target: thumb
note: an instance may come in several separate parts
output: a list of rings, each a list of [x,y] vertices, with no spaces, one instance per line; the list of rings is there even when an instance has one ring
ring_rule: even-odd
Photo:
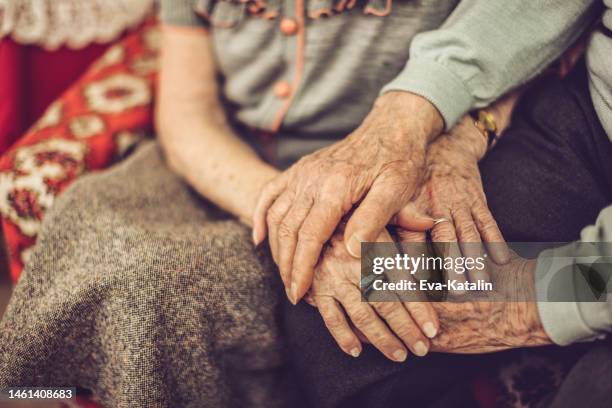
[[[353,257],[358,258],[361,256],[361,242],[375,242],[392,217],[397,213],[403,203],[399,203],[395,189],[388,187],[387,183],[375,183],[361,203],[355,210],[348,221],[346,227],[344,234],[344,240],[347,250]]]
[[[417,232],[424,232],[433,228],[435,220],[431,217],[418,210],[413,201],[404,206],[395,217],[393,221],[394,224],[406,230]]]

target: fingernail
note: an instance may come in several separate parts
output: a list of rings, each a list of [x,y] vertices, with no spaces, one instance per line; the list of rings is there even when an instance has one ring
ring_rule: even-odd
[[[256,231],[254,228],[252,231],[252,239],[255,246],[259,245],[258,244],[256,235]]]
[[[291,297],[290,299],[294,305],[297,303],[298,295],[297,284],[294,282],[292,282],[291,285]]]
[[[347,250],[349,254],[356,258],[360,258],[361,248],[361,241],[356,235],[352,235],[349,241],[347,246]]]
[[[416,355],[421,357],[426,355],[428,353],[428,349],[426,345],[421,341],[417,341],[414,346],[414,352]]]
[[[405,361],[407,357],[407,353],[406,351],[402,349],[397,349],[392,355],[396,362],[401,362]]]
[[[358,348],[354,348],[350,350],[350,355],[353,357],[357,358],[360,354],[360,349]]]
[[[426,322],[423,326],[423,331],[428,338],[430,338],[430,339],[435,337],[437,333],[437,331],[434,325],[430,322]]]

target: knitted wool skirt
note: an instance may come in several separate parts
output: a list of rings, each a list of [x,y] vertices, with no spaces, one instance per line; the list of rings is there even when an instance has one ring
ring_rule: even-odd
[[[146,142],[126,161],[106,171],[84,176],[63,193],[45,217],[42,230],[0,326],[0,389],[12,386],[76,386],[89,389],[104,406],[145,407],[295,406],[295,386],[286,364],[285,349],[278,322],[281,284],[268,251],[254,249],[249,229],[201,198],[165,166],[160,147],[156,142]]]

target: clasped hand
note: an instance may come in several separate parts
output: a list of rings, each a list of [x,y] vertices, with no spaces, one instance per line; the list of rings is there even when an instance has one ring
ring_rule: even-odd
[[[384,227],[393,223],[401,230],[400,239],[407,241],[421,241],[425,239],[424,231],[431,229],[434,240],[448,242],[472,242],[503,243],[503,238],[487,207],[477,163],[486,149],[486,141],[467,118],[447,134],[430,143],[442,129],[441,117],[433,105],[418,96],[404,93],[391,93],[380,98],[362,125],[345,139],[303,158],[264,187],[255,210],[253,238],[257,245],[268,237],[271,253],[278,267],[290,301],[295,304],[310,290],[307,300],[318,308],[330,332],[343,351],[356,357],[361,351],[361,340],[369,341],[391,360],[404,361],[408,350],[417,355],[426,355],[441,327],[435,308],[428,302],[362,302],[359,286],[361,242],[392,241]],[[496,245],[490,256],[501,265],[511,258],[505,245]],[[424,214],[432,214],[447,221],[435,225],[432,217]],[[470,279],[488,279],[488,276],[474,276]],[[461,252],[460,245],[455,245],[456,251]]]
[[[311,285],[314,271],[325,243],[329,241],[343,217],[352,211],[344,233],[344,242],[350,254],[359,258],[361,242],[374,241],[389,222],[408,203],[415,193],[424,167],[426,146],[431,135],[440,131],[442,124],[436,109],[429,102],[415,95],[397,92],[387,94],[380,98],[361,126],[344,139],[328,147],[306,156],[265,186],[255,209],[253,236],[256,244],[262,242],[267,235],[273,257],[277,264],[289,298],[294,303],[300,300]],[[407,112],[418,112],[421,120],[397,120]]]

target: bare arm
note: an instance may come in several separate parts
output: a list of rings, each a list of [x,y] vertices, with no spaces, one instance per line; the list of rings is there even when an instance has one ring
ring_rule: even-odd
[[[160,81],[156,115],[156,124],[169,166],[206,198],[221,208],[237,216],[250,226],[257,198],[263,185],[277,174],[277,170],[262,161],[255,152],[232,131],[219,98],[216,70],[211,42],[205,29],[192,29],[164,26],[163,32]]]

